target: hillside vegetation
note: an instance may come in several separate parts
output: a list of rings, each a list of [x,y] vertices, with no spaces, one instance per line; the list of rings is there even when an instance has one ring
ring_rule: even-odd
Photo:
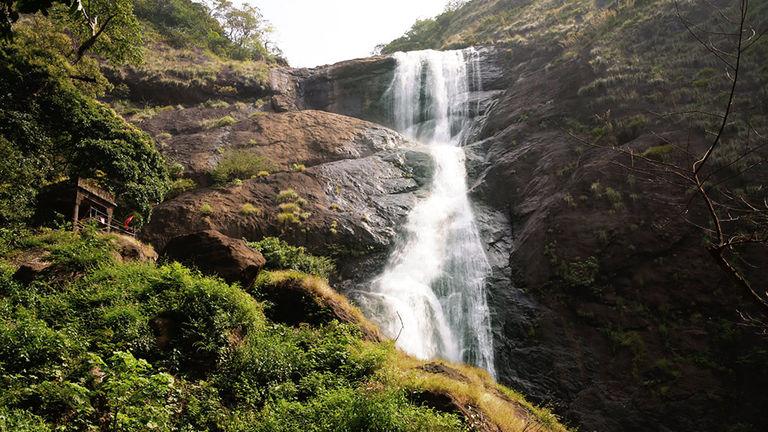
[[[4,179],[0,185],[0,223],[24,223],[33,215],[38,192],[73,177],[92,178],[119,197],[122,213],[141,215],[136,221],[146,221],[153,205],[161,202],[169,186],[167,169],[150,136],[130,125],[111,109],[97,100],[107,95],[115,99],[130,93],[130,88],[112,77],[130,71],[142,77],[132,76],[134,82],[158,82],[162,88],[175,87],[182,92],[201,87],[209,89],[211,95],[231,95],[238,90],[228,85],[226,75],[238,71],[255,79],[242,85],[258,88],[265,81],[268,69],[277,59],[275,53],[266,48],[268,27],[256,8],[236,7],[228,2],[218,2],[215,9],[187,0],[162,1],[144,0],[96,1],[84,5],[67,1],[2,3],[0,50],[0,166]]]
[[[495,423],[503,431],[541,430],[565,431],[550,412],[533,407],[515,393],[492,382],[487,373],[461,366],[417,361],[396,351],[392,342],[364,341],[359,326],[331,321],[324,324],[288,326],[273,322],[265,317],[275,305],[254,299],[287,279],[305,280],[326,292],[333,292],[323,280],[295,271],[262,274],[252,289],[231,285],[172,263],[158,265],[152,262],[128,261],[118,255],[117,238],[87,229],[80,235],[65,231],[14,232],[3,229],[0,253],[0,380],[4,390],[0,396],[0,431],[72,431],[95,430],[145,431],[461,431]],[[19,266],[27,262],[47,263],[43,268],[14,276]],[[298,257],[289,249],[275,264],[290,267]],[[282,246],[271,241],[273,254]]]

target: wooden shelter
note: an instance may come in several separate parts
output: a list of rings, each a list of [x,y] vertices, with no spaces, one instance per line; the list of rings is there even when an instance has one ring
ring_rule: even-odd
[[[73,230],[77,230],[89,223],[94,223],[101,229],[107,231],[115,230],[131,235],[136,234],[131,230],[125,230],[119,223],[115,224],[113,220],[115,210],[117,206],[115,196],[102,188],[94,180],[79,178],[52,185],[42,191],[38,198],[38,207],[34,220],[41,225],[49,225],[52,221],[61,220],[62,215],[72,223]]]
[[[89,222],[93,222],[109,231],[111,230],[114,211],[117,206],[115,196],[104,190],[91,180],[78,178],[73,184],[74,202],[72,213],[72,220],[73,226],[76,230],[83,224]]]

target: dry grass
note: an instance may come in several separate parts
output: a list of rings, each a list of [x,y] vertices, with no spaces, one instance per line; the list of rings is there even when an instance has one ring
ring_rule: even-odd
[[[425,391],[451,395],[459,404],[476,407],[481,410],[489,420],[505,432],[541,431],[564,432],[569,430],[561,425],[554,414],[547,410],[535,406],[526,401],[522,395],[496,383],[490,375],[484,370],[465,365],[454,364],[442,361],[435,362],[462,375],[464,380],[457,379],[446,375],[431,373],[420,368],[427,363],[394,349],[384,371],[384,379],[393,384],[412,392]]]
[[[262,82],[268,81],[270,65],[265,62],[231,60],[222,58],[209,51],[200,49],[178,49],[159,43],[147,51],[141,69],[151,74],[165,75],[169,79],[187,80],[196,79],[214,82],[220,74],[231,73],[253,77]]]
[[[367,335],[369,339],[382,340],[381,332],[377,326],[367,319],[360,309],[349,302],[347,298],[333,289],[326,280],[321,278],[296,271],[290,270],[284,270],[280,271],[275,271],[263,272],[261,277],[266,277],[265,283],[277,285],[289,281],[293,281],[300,284],[301,287],[313,296],[318,303],[332,308],[339,314],[341,313],[361,328],[363,334]]]
[[[379,376],[384,384],[401,388],[411,393],[425,391],[449,395],[461,405],[479,409],[487,418],[505,432],[544,431],[553,432],[564,432],[569,430],[561,425],[554,414],[548,410],[537,407],[526,401],[522,395],[496,383],[487,371],[478,368],[441,361],[437,362],[460,375],[461,379],[443,374],[431,373],[421,368],[428,363],[396,350],[392,341],[387,341],[387,358]],[[367,332],[381,333],[377,327],[364,316],[360,309],[353,305],[342,295],[331,288],[325,280],[294,271],[272,271],[262,273],[266,283],[277,284],[292,281],[300,283],[302,287],[323,303],[337,305],[343,308]],[[366,349],[381,350],[381,343],[365,342]]]

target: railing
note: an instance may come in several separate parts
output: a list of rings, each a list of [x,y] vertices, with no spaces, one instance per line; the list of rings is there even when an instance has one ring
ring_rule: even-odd
[[[108,231],[115,231],[132,237],[136,237],[136,231],[132,228],[126,228],[123,226],[109,222],[110,220],[109,216],[95,208],[91,207],[90,206],[88,214],[85,218],[80,218],[78,221],[78,225],[82,227],[89,223],[95,223],[100,229]]]

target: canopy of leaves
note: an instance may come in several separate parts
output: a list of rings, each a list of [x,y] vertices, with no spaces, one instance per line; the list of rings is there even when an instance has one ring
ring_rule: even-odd
[[[0,150],[8,156],[1,163],[0,171],[9,174],[0,190],[0,200],[10,200],[0,204],[0,222],[20,220],[29,212],[38,188],[68,177],[94,178],[117,195],[124,206],[148,215],[152,205],[161,201],[168,184],[166,168],[150,137],[127,123],[109,108],[81,93],[64,74],[69,69],[51,64],[55,59],[23,54],[16,46],[4,43],[0,48]]]
[[[204,4],[194,2],[190,0],[134,0],[135,13],[138,18],[151,26],[163,36],[168,43],[177,48],[182,48],[200,46],[205,47],[218,54],[225,54],[232,43],[227,38],[221,25],[212,15],[208,7]]]
[[[303,247],[293,246],[278,238],[272,237],[268,237],[256,242],[250,242],[249,246],[259,251],[263,255],[267,262],[266,267],[272,269],[290,269],[317,276],[321,278],[327,279],[335,272],[335,266],[332,260],[326,257],[312,255]]]
[[[446,6],[445,10],[441,14],[434,18],[418,19],[406,33],[406,34],[377,49],[381,54],[390,54],[399,51],[409,51],[430,48],[440,48],[449,26],[456,15],[458,10],[467,2],[463,0],[450,0]]]

